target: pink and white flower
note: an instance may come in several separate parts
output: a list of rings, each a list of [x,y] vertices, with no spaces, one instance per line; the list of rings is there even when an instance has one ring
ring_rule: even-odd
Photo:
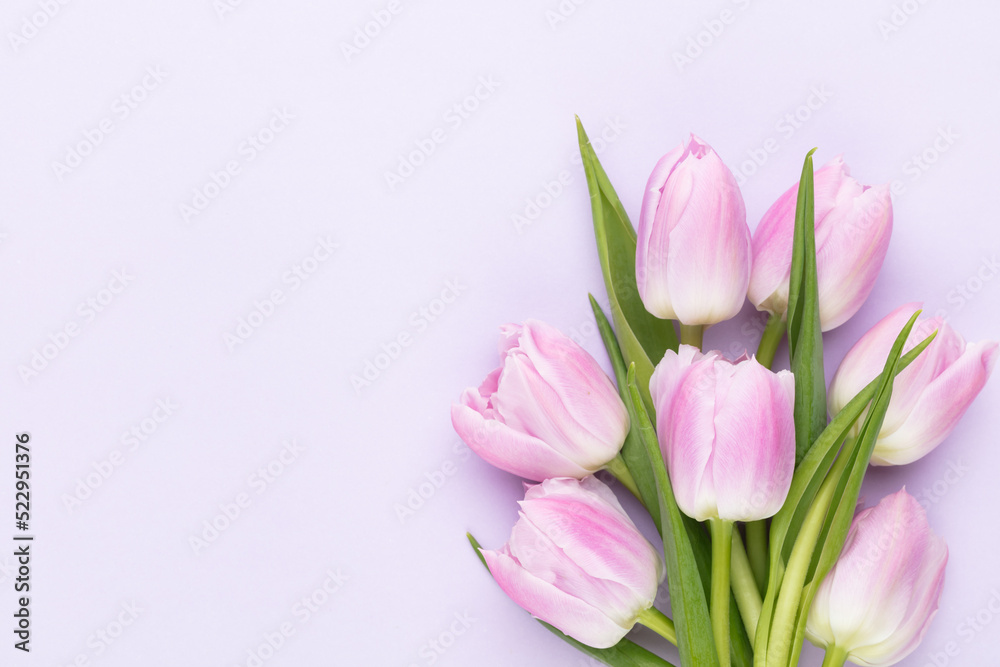
[[[594,477],[582,479],[556,478],[528,487],[525,498],[520,504],[520,516],[506,545],[498,550],[482,550],[482,554],[498,584],[512,599],[534,616],[554,626],[572,638],[595,648],[608,648],[619,642],[635,624],[641,612],[651,607],[664,573],[663,563],[656,548],[645,539],[622,508],[611,490]]]
[[[915,360],[895,378],[892,395],[873,454],[872,463],[876,465],[900,465],[912,462],[926,455],[945,439],[983,388],[996,363],[999,343],[992,341],[968,342],[940,317],[918,318],[904,347],[904,354],[936,330],[938,335]],[[893,343],[907,321],[920,307],[920,303],[910,303],[897,308],[866,333],[845,356],[831,383],[828,398],[830,414],[835,415],[870,382],[881,373]]]
[[[857,312],[872,290],[886,255],[892,229],[892,206],[888,185],[864,186],[853,178],[840,155],[814,173],[815,215],[815,231],[821,328],[826,331],[841,325]],[[784,317],[787,312],[795,214],[798,192],[797,182],[781,196],[766,212],[754,233],[752,265],[748,297],[757,308]]]
[[[715,518],[729,520],[750,521],[771,517],[782,506],[790,487],[795,461],[795,432],[793,419],[794,379],[790,371],[772,372],[751,358],[733,364],[714,351],[702,355],[695,346],[681,345],[678,352],[668,351],[657,366],[651,379],[650,389],[656,412],[658,437],[678,505],[685,514],[700,521]]]
[[[509,324],[502,327],[499,347],[501,366],[490,373],[480,387],[466,389],[451,411],[453,426],[465,442],[484,459],[497,467],[528,479],[539,481],[553,477],[585,477],[603,468],[617,455],[629,431],[628,414],[615,386],[590,354],[552,326],[532,319],[520,325]]]
[[[677,320],[686,325],[708,325],[731,319],[739,312],[745,300],[750,276],[751,241],[742,195],[733,175],[710,146],[692,134],[689,141],[660,158],[647,182],[637,234],[636,274],[639,294],[647,310],[657,317]]]
[[[925,634],[938,607],[948,555],[945,542],[931,531],[924,511],[916,500],[903,489],[883,499],[874,507],[860,512],[854,519],[839,559],[821,584],[813,601],[807,621],[807,636],[816,644],[827,648],[834,646],[848,653],[848,659],[859,665],[878,667],[895,664],[914,651]]]

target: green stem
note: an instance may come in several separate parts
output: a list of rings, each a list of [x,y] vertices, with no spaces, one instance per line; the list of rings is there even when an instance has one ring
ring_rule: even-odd
[[[606,469],[634,495],[638,499],[642,500],[638,487],[623,458],[619,454],[606,465]]]
[[[730,649],[730,621],[729,617],[731,558],[731,552],[733,537],[733,522],[721,519],[708,519],[712,542],[712,568],[710,614],[715,643],[719,659],[720,667],[730,667],[731,662]]]
[[[827,648],[822,667],[843,667],[847,659],[848,655],[846,651],[834,645]]]
[[[680,324],[680,343],[694,346],[701,349],[703,344],[704,325],[690,325]]]
[[[778,346],[785,334],[786,328],[783,316],[775,314],[771,314],[768,319],[759,344],[756,356],[758,362],[768,368],[772,366],[776,351]]]
[[[766,592],[769,566],[768,541],[768,530],[767,519],[746,523],[747,554],[758,590],[761,596]]]
[[[731,584],[738,608],[752,646],[755,638],[757,626],[762,609],[762,599],[749,561],[738,530],[734,530],[732,536],[731,571]]]
[[[638,622],[654,631],[671,643],[676,646],[678,641],[674,624],[672,620],[653,606],[639,613]]]
[[[767,664],[786,665],[790,657],[792,640],[796,629],[796,618],[799,611],[806,576],[837,485],[850,456],[843,450],[824,481],[807,513],[794,544],[785,570],[771,623],[772,631],[768,641]]]

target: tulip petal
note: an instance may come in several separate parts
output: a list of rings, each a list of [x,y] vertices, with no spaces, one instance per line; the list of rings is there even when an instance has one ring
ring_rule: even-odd
[[[655,596],[656,583],[644,586],[642,590],[653,591],[648,599],[639,597],[635,591],[617,581],[603,578],[585,566],[599,559],[592,557],[579,564],[553,539],[570,540],[574,530],[599,538],[605,536],[602,531],[580,526],[586,519],[579,520],[571,513],[580,508],[576,505],[563,503],[554,512],[548,513],[541,509],[533,513],[540,523],[534,523],[530,514],[532,505],[544,504],[543,500],[536,500],[522,505],[521,517],[514,527],[508,546],[510,554],[528,571],[538,578],[557,587],[562,591],[599,609],[619,626],[628,627],[635,619],[638,610],[650,606]],[[584,544],[579,551],[586,554],[588,545]]]
[[[665,319],[676,319],[671,303],[666,264],[670,232],[680,219],[686,205],[685,201],[690,195],[690,187],[683,185],[680,180],[671,177],[680,159],[686,152],[686,146],[682,144],[662,157],[657,163],[647,182],[637,233],[636,277],[639,294],[647,310],[658,317]],[[665,191],[671,202],[669,206],[660,204],[664,201]],[[668,190],[668,182],[672,183]]]
[[[715,439],[714,415],[716,406],[714,392],[710,390],[715,384],[716,369],[713,358],[708,357],[697,362],[688,369],[679,390],[675,392],[668,411],[657,410],[659,424],[664,424],[661,446],[679,508],[687,515],[700,521],[717,516],[716,487],[712,472],[713,447]]]
[[[845,163],[841,153],[830,160],[814,173],[814,198],[816,209],[816,219],[821,220],[842,201],[858,196],[862,191],[862,186],[850,176],[850,169]],[[798,182],[792,188],[797,192]]]
[[[823,646],[835,645],[848,652],[849,660],[860,665],[880,666],[894,664],[913,651],[917,646],[937,608],[947,559],[947,549],[943,541],[930,530],[924,511],[916,500],[904,490],[882,499],[875,507],[862,511],[855,517],[838,561],[819,587],[809,613],[806,631],[811,640]]]
[[[678,392],[693,364],[708,356],[715,360],[719,354],[715,352],[704,354],[696,347],[682,343],[676,352],[668,349],[661,360],[655,368],[651,377],[649,389],[657,414],[669,412],[676,393]]]
[[[527,479],[538,481],[540,470],[551,476],[586,477],[590,472],[567,458],[539,439],[512,429],[500,421],[488,419],[468,405],[453,404],[451,413],[453,426],[461,438],[482,458],[496,467]]]
[[[871,462],[877,465],[901,465],[915,461],[927,454],[945,439],[982,389],[990,375],[997,359],[998,343],[990,341],[984,341],[979,343],[969,344],[964,354],[927,385],[921,393],[918,400],[904,422],[894,431],[888,432],[884,430],[877,441]]]
[[[830,414],[836,415],[872,380],[879,375],[885,363],[896,337],[915,312],[921,308],[922,304],[914,302],[902,305],[881,320],[857,341],[844,357],[831,382],[828,398]],[[900,382],[894,384],[894,392],[899,390],[896,385],[903,386]],[[911,366],[921,362],[921,354]],[[909,366],[904,372],[910,371]]]
[[[795,462],[795,433],[793,417],[794,393],[794,380],[791,373],[784,371],[776,375],[753,359],[733,366],[732,376],[720,375],[716,386],[715,451],[712,462],[719,517],[727,520],[754,521],[772,516],[782,507],[790,486]]]
[[[572,500],[556,497],[524,501],[521,506],[523,514],[531,523],[540,527],[564,555],[592,577],[619,585],[627,603],[619,606],[625,616],[614,619],[621,623],[628,618],[629,610],[648,607],[653,603],[662,570],[658,555],[627,516],[608,511],[608,507],[600,500],[586,498],[582,493]],[[636,595],[641,591],[647,593],[642,600]],[[565,519],[569,513],[574,517],[571,521]]]
[[[609,443],[600,441],[573,417],[555,389],[540,375],[528,355],[519,351],[508,353],[500,378],[498,390],[492,401],[496,410],[509,427],[545,442],[553,449],[591,473],[596,472],[618,453],[621,443]]]
[[[855,534],[849,544],[845,544],[842,559],[838,562],[829,600],[831,608],[831,626],[836,644],[843,647],[869,646],[882,643],[890,638],[904,619],[909,603],[908,593],[917,575],[910,564],[920,564],[910,551],[918,543],[902,533],[900,523],[895,517],[885,516],[884,521],[874,514],[874,508],[861,514],[852,528]],[[877,601],[877,604],[858,604],[863,600]]]
[[[594,358],[576,343],[553,327],[541,322],[528,320],[524,324],[519,347],[531,360],[536,371],[556,395],[558,404],[565,407],[566,413],[586,433],[605,445],[605,449],[612,450],[612,456],[619,450],[629,430],[628,414],[615,386]]]
[[[879,660],[881,664],[894,664],[912,653],[923,639],[937,611],[941,593],[943,589],[948,553],[944,540],[931,534],[925,546],[921,569],[914,584],[909,605],[904,622],[898,627],[891,639],[880,646],[856,648],[853,653],[860,665],[865,660]]]
[[[709,148],[702,159],[687,158],[673,176],[684,175],[683,188],[690,188],[690,195],[684,203],[683,218],[669,233],[667,249],[667,282],[670,286],[671,303],[678,320],[689,325],[710,324],[730,319],[739,313],[746,296],[750,275],[751,240],[742,196],[734,177],[715,152]]]
[[[866,189],[864,193],[838,204],[817,227],[817,262],[820,314],[823,331],[828,331],[841,325],[849,319],[860,309],[872,290],[886,256],[892,229],[892,207],[888,184]]]
[[[766,310],[774,314],[784,315],[787,311],[791,263],[793,251],[793,235],[799,183],[796,182],[778,198],[765,213],[753,234],[752,247],[752,270],[748,293],[749,300],[760,310]],[[841,154],[814,172],[814,199],[816,234],[818,240],[822,222],[844,194],[852,192],[851,185],[844,186],[849,173]],[[853,190],[860,194],[861,188],[855,181]]]
[[[891,233],[892,209],[887,185],[871,188],[863,186],[850,176],[841,156],[837,156],[814,173],[815,227],[821,328],[826,331],[840,325],[856,313],[871,291],[883,262]],[[752,271],[748,293],[749,300],[759,309],[785,316],[787,309],[794,223],[799,183],[795,183],[766,212],[754,233]]]
[[[893,393],[886,416],[880,431],[880,438],[893,433],[906,423],[916,407],[927,387],[951,365],[961,357],[967,346],[961,335],[945,323],[941,317],[928,319],[919,319],[913,328],[904,348],[905,353],[937,330],[937,335],[920,356],[897,376],[893,385]]]
[[[583,643],[596,648],[608,648],[616,644],[626,635],[630,628],[625,628],[617,624],[606,615],[591,605],[564,592],[552,584],[544,581],[525,570],[506,550],[501,551],[481,550],[492,574],[499,585],[514,601],[537,618],[551,624],[567,635]]]
[[[793,242],[794,219],[797,202],[797,183],[780,197],[766,212],[757,227],[752,238],[752,268],[748,291],[748,298],[758,310],[766,310],[774,314],[785,314],[787,309]],[[816,211],[819,218],[820,207],[817,202]]]

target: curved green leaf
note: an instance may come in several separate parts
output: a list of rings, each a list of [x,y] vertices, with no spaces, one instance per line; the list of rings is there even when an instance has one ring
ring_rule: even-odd
[[[820,323],[815,236],[815,215],[813,161],[814,148],[807,153],[800,178],[796,210],[788,302],[787,326],[791,367],[795,381],[796,465],[800,463],[808,450],[825,427],[827,415],[822,332]]]
[[[658,530],[662,529],[659,504],[655,479],[649,466],[645,448],[636,429],[631,427],[621,450],[621,456],[633,477],[640,492],[640,499],[649,512]],[[589,295],[590,302],[601,337],[610,359],[619,391],[623,401],[628,404],[628,392],[625,362],[620,348],[605,314],[593,295]]]
[[[615,329],[626,363],[635,363],[641,395],[651,413],[652,408],[648,385],[654,366],[660,360],[667,349],[677,349],[678,342],[673,322],[655,317],[647,312],[639,296],[635,277],[636,234],[626,212],[599,161],[579,118],[576,118],[581,156],[591,199],[596,242]]]

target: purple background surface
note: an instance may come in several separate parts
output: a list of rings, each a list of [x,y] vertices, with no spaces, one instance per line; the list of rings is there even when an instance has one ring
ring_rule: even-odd
[[[521,482],[471,456],[451,430],[448,405],[495,366],[498,325],[531,317],[544,318],[601,353],[585,294],[604,296],[572,117],[580,114],[633,221],[647,175],[658,157],[695,131],[741,174],[750,226],[797,177],[804,152],[819,145],[818,165],[842,152],[862,183],[901,182],[889,255],[871,298],[854,320],[826,336],[829,373],[861,333],[901,302],[922,299],[972,340],[997,337],[1000,326],[995,156],[1000,148],[996,86],[1000,4],[847,1],[821,4],[754,0],[669,4],[588,0],[488,3],[392,1],[317,3],[213,0],[169,2],[11,0],[1,10],[0,286],[3,432],[7,442],[0,465],[0,514],[13,513],[13,434],[30,431],[33,445],[33,652],[15,652],[8,629],[15,599],[10,549],[0,550],[0,608],[4,619],[0,664],[133,666],[286,665],[591,665],[540,627],[496,589],[463,538],[469,529],[487,546],[502,545],[515,518]],[[996,664],[1000,603],[994,514],[1000,501],[996,434],[1000,383],[993,379],[947,443],[913,466],[872,471],[863,491],[870,504],[904,484],[929,506],[929,520],[952,549],[941,612],[907,667]],[[756,346],[760,318],[748,305],[738,320],[709,330],[706,343],[730,353]],[[637,631],[639,641],[661,646],[647,631]],[[802,664],[819,664],[808,647]]]

